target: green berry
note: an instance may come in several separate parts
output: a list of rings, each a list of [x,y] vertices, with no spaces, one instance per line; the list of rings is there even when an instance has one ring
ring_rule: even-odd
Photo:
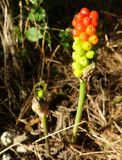
[[[76,50],[82,49],[82,44],[78,44],[74,42],[72,48],[74,49],[72,50],[78,51]]]
[[[78,52],[73,52],[72,55],[72,57],[74,61],[78,61],[81,56],[78,54],[76,53]]]
[[[74,54],[82,56],[85,55],[85,50],[84,50],[81,48],[80,48],[76,50],[72,53]]]
[[[88,51],[86,54],[86,57],[90,59],[93,59],[95,54],[95,51],[91,50],[92,51]]]
[[[78,37],[74,37],[74,42],[77,43],[81,43],[81,39]]]
[[[44,98],[44,92],[41,88],[38,92],[38,98],[41,98],[39,99]]]
[[[73,50],[79,50],[79,48],[82,49],[82,40],[81,42],[80,38],[76,37],[75,39],[74,37],[73,47],[72,45]]]
[[[76,77],[79,78],[82,76],[82,70],[77,70],[79,69],[73,71],[73,72]]]
[[[79,62],[81,65],[85,67],[89,65],[89,61],[87,57],[83,56],[81,58],[80,56]]]
[[[92,44],[88,41],[82,43],[82,48],[87,51],[90,51],[92,47]]]
[[[83,67],[80,63],[76,62],[73,62],[72,65],[73,70],[82,70],[83,68]]]

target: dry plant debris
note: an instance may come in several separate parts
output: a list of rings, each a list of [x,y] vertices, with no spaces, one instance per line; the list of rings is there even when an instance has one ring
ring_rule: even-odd
[[[43,130],[37,117],[30,111],[32,96],[31,88],[37,79],[33,75],[31,82],[27,80],[29,76],[24,73],[25,72],[24,64],[17,59],[18,46],[14,38],[14,32],[12,32],[13,24],[13,18],[8,8],[12,8],[7,0],[0,0],[0,8],[2,12],[2,19],[0,23],[0,35],[1,39],[0,48],[4,54],[3,59],[0,59],[0,124],[1,128],[0,135],[5,131],[11,131],[20,136],[26,134],[26,138],[23,142],[21,140],[14,142],[9,146],[7,147],[0,141],[0,158],[6,157],[9,155],[16,160],[44,159],[59,160],[122,160],[122,99],[121,101],[122,92],[122,18],[115,16],[115,23],[113,20],[113,27],[112,31],[106,33],[104,38],[104,43],[97,52],[97,63],[94,72],[89,80],[88,89],[87,87],[88,92],[82,119],[79,129],[78,142],[76,146],[69,143],[70,141],[77,103],[78,95],[78,81],[73,77],[70,60],[71,60],[70,53],[66,50],[62,50],[62,47],[58,44],[55,48],[51,58],[47,57],[46,61],[48,62],[48,82],[47,99],[50,111],[48,119],[50,131],[49,138],[49,142],[51,155],[47,154],[44,143]],[[34,66],[29,57],[28,60],[28,64],[33,67]],[[57,76],[52,76],[53,71],[58,72]],[[17,152],[21,147],[24,153]],[[119,101],[115,101],[119,95]],[[47,73],[43,76],[47,78]],[[22,75],[28,76],[26,78]],[[15,91],[19,89],[19,91]]]

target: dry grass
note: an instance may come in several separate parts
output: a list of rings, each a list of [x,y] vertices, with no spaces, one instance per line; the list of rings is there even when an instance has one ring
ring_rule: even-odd
[[[48,155],[45,149],[45,145],[43,135],[43,131],[40,127],[40,124],[38,120],[34,121],[35,117],[32,112],[28,109],[31,104],[31,88],[25,87],[21,84],[26,83],[27,79],[17,75],[24,71],[23,64],[18,62],[16,58],[16,44],[14,32],[12,32],[13,28],[12,16],[8,9],[10,7],[8,1],[1,0],[0,5],[4,16],[0,25],[1,47],[2,45],[4,55],[3,62],[0,60],[1,64],[0,87],[1,93],[5,93],[0,95],[0,115],[1,125],[5,125],[1,130],[8,130],[16,132],[18,134],[27,133],[28,139],[24,142],[18,141],[7,148],[3,148],[2,143],[0,155],[4,152],[10,152],[14,158],[24,160],[35,159],[80,160],[122,160],[122,101],[113,103],[113,102],[117,96],[122,96],[122,43],[121,36],[122,32],[121,28],[122,18],[119,19],[112,32],[105,34],[105,43],[98,51],[96,68],[90,78],[88,84],[86,102],[84,107],[83,118],[79,127],[78,143],[75,145],[70,144],[70,141],[77,103],[78,95],[78,86],[79,88],[78,80],[74,78],[71,69],[71,64],[65,64],[65,57],[63,57],[64,65],[57,59],[53,61],[56,56],[52,57],[51,64],[47,67],[51,71],[52,67],[58,69],[58,74],[54,77],[49,76],[48,84],[47,99],[50,108],[49,123],[50,132],[49,136],[49,140],[51,155]],[[18,99],[14,88],[20,84],[20,90],[24,92],[25,96],[20,102]],[[27,154],[16,153],[16,146],[18,145],[24,146],[27,150]],[[58,45],[55,50],[53,55],[60,55],[61,50]],[[37,79],[32,75],[33,82],[29,83],[31,87]],[[15,82],[14,87],[11,84],[11,80]],[[5,121],[7,115],[10,122]],[[15,126],[17,119],[19,123],[18,126]],[[20,110],[21,115],[18,114],[18,107]],[[40,133],[36,136],[36,129]],[[12,75],[16,75],[17,79],[12,77]],[[6,109],[10,113],[6,114]],[[14,116],[14,122],[11,120]],[[34,125],[38,125],[35,129]],[[19,76],[20,78],[19,82],[18,82]],[[26,128],[29,127],[29,130]]]

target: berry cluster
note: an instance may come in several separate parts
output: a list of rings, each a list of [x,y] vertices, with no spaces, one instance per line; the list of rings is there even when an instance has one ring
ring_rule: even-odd
[[[72,55],[73,59],[74,60],[72,64],[74,75],[79,78],[82,76],[86,69],[91,63],[95,55],[94,46],[97,45],[97,44],[99,40],[96,33],[98,22],[99,15],[97,11],[91,10],[93,11],[88,11],[90,10],[86,8],[82,8],[79,13],[77,13],[72,21],[72,24],[74,28],[72,31],[73,37],[74,37],[73,48],[74,51]]]

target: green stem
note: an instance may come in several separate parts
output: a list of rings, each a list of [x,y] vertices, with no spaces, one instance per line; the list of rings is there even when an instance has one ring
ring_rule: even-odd
[[[81,81],[80,79],[80,89],[79,98],[77,111],[75,119],[75,125],[73,129],[72,140],[71,138],[71,143],[76,143],[77,139],[78,125],[79,127],[78,123],[80,123],[82,117],[82,113],[85,100],[86,90],[86,81],[84,80]]]
[[[44,136],[47,136],[48,134],[48,129],[47,122],[47,118],[45,114],[41,117],[40,116],[41,120],[42,124],[43,124],[44,132]],[[48,138],[45,138],[46,147],[48,155],[49,153],[50,155],[49,142]]]

